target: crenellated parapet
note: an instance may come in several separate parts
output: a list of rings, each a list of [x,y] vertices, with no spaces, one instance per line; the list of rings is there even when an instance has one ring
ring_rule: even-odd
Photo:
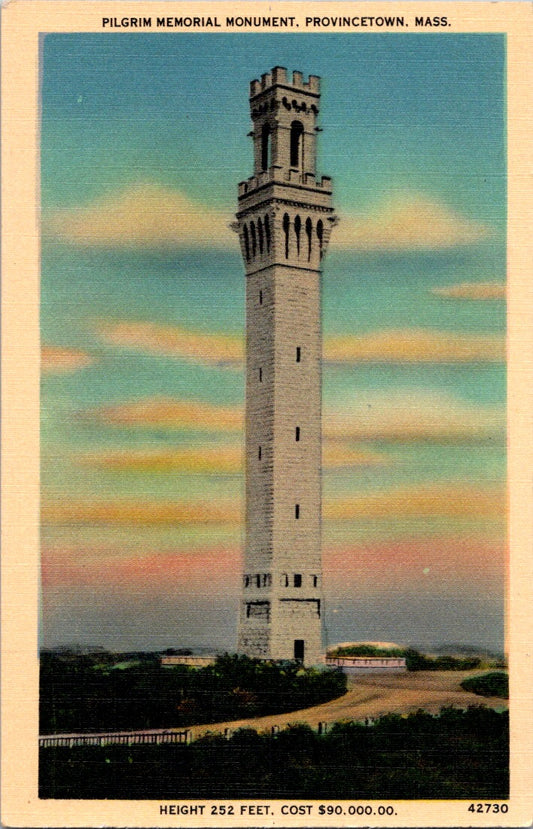
[[[297,90],[301,90],[318,95],[320,94],[320,77],[315,75],[309,75],[307,83],[304,81],[302,72],[293,70],[291,79],[288,76],[287,69],[283,67],[278,66],[273,68],[270,72],[265,73],[261,76],[261,80],[253,79],[250,84],[250,97],[253,98],[268,89],[274,86],[279,85]]]

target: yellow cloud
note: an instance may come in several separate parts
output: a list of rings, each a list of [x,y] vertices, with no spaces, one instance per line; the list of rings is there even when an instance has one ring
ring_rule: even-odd
[[[189,525],[238,523],[241,519],[240,503],[222,503],[174,502],[122,500],[110,501],[77,501],[64,499],[60,501],[45,503],[42,508],[41,517],[44,525],[116,525],[120,526],[131,525],[139,526],[162,525],[182,526]]]
[[[446,485],[381,491],[325,502],[323,513],[324,519],[334,521],[363,518],[374,519],[443,517],[461,519],[503,519],[506,511],[505,493],[499,489],[484,489],[465,486]],[[90,526],[161,526],[238,525],[244,520],[240,501],[216,502],[109,500],[70,500],[66,499],[43,503],[41,516],[43,525]]]
[[[118,194],[113,194],[85,207],[58,210],[44,222],[44,232],[67,242],[84,245],[135,247],[159,246],[226,247],[231,245],[233,235],[228,225],[232,217],[190,199],[180,192],[152,183],[139,183]]]
[[[325,362],[334,363],[383,362],[392,363],[412,363],[501,362],[505,360],[505,342],[503,336],[464,334],[428,329],[403,329],[374,331],[359,335],[330,336],[325,338],[323,352]],[[136,349],[149,353],[185,358],[208,364],[224,365],[239,368],[244,364],[244,338],[233,334],[208,334],[175,326],[169,326],[146,322],[119,321],[111,323],[101,323],[98,327],[99,336],[107,343],[118,347]]]
[[[506,298],[506,287],[505,283],[491,282],[483,283],[465,283],[433,289],[432,293],[440,297],[454,299],[481,300],[493,300]]]
[[[363,449],[353,449],[348,447],[342,441],[326,440],[323,445],[322,458],[322,464],[325,469],[334,469],[346,467],[365,466],[376,466],[385,465],[390,462],[387,456],[371,451]]]
[[[41,370],[43,374],[64,374],[71,373],[88,366],[94,362],[93,357],[87,353],[76,349],[51,346],[43,346],[41,349]]]
[[[350,498],[326,503],[324,509],[324,518],[331,520],[348,520],[360,518],[383,519],[402,517],[436,517],[478,519],[502,519],[506,512],[505,493],[499,489],[482,489],[459,485],[457,486],[440,486],[398,489],[355,496]]]
[[[326,338],[324,346],[324,357],[327,362],[340,363],[375,362],[398,363],[426,363],[501,362],[505,361],[505,341],[503,336],[466,334],[426,329],[404,329],[402,330],[386,330],[371,332],[359,336],[349,335]]]
[[[212,404],[193,401],[183,401],[165,398],[146,398],[140,400],[88,411],[85,415],[111,425],[149,427],[165,427],[173,429],[197,429],[211,431],[241,431],[244,425],[243,408],[217,406]]]
[[[324,414],[323,433],[328,438],[401,442],[471,443],[502,440],[505,434],[505,412],[497,407],[484,407],[463,403],[451,395],[417,391],[390,393],[368,393],[356,400],[349,399],[326,406]]]
[[[244,472],[243,449],[239,446],[224,446],[222,447],[196,448],[188,447],[164,450],[147,449],[143,450],[121,450],[75,456],[74,460],[83,466],[114,471],[160,472],[175,471],[187,473],[222,474],[240,474]],[[379,465],[389,462],[385,456],[366,450],[353,450],[341,442],[328,442],[323,448],[323,464],[325,468],[332,469],[344,467]]]
[[[364,451],[341,448],[341,442],[374,440],[407,442],[422,441],[452,443],[498,441],[505,436],[505,413],[501,408],[463,403],[451,395],[417,391],[390,393],[368,392],[356,399],[349,398],[326,404],[323,420],[325,443],[324,463],[326,467],[382,463],[381,456]],[[202,402],[162,398],[145,398],[140,400],[87,411],[82,416],[110,425],[177,430],[185,429],[227,433],[244,433],[244,412],[241,406],[226,407]],[[186,449],[165,450],[162,454],[141,451],[138,458],[106,453],[97,463],[119,467],[132,464],[147,468],[153,465],[171,468],[192,468],[197,462],[200,467],[217,466],[217,452],[221,452],[221,465],[226,468],[235,468],[236,461],[229,447],[203,450],[197,461]],[[86,463],[96,463],[99,456],[94,456]]]
[[[243,472],[243,453],[241,448],[236,446],[227,447],[197,448],[183,448],[164,450],[126,450],[102,453],[92,453],[76,458],[82,465],[115,471],[138,471],[158,472],[175,471],[191,473],[208,473],[231,474]]]
[[[85,245],[131,247],[163,246],[170,247],[229,247],[237,243],[229,227],[233,216],[195,201],[179,191],[150,182],[141,182],[83,207],[58,209],[43,221],[44,233],[70,243]],[[403,193],[387,200],[366,216],[344,216],[335,231],[335,246],[364,251],[422,249],[438,249],[474,243],[490,235],[487,228],[454,212],[448,207],[418,193]]]
[[[475,243],[490,235],[488,229],[481,225],[453,212],[450,208],[418,193],[400,193],[381,204],[370,214],[361,217],[343,216],[339,225],[334,232],[334,246],[364,251],[393,251],[413,249],[439,249]]]
[[[226,334],[207,334],[174,326],[168,326],[147,322],[120,322],[103,324],[99,328],[99,334],[104,341],[115,346],[169,356],[187,358],[206,363],[227,364],[240,367],[244,360],[244,341],[242,336]]]

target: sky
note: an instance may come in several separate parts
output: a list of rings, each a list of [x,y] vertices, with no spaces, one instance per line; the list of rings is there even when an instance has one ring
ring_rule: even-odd
[[[323,275],[323,554],[327,642],[380,640],[427,646],[456,643],[503,649],[506,551],[505,480],[505,39],[499,35],[385,34],[48,34],[43,43],[41,112],[42,568],[42,644],[81,642],[122,650],[190,646],[234,651],[243,552],[244,274],[236,236],[228,227],[236,208],[238,182],[252,175],[248,83],[276,65],[322,76],[318,173],[332,176],[338,225],[332,235]]]

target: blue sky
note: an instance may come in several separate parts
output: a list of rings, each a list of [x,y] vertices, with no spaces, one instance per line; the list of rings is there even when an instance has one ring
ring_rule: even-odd
[[[252,173],[247,84],[276,64],[322,76],[319,174],[332,175],[339,222],[331,241],[323,278],[324,364],[324,563],[329,641],[364,638],[433,643],[452,640],[501,648],[505,538],[505,39],[498,35],[321,35],[134,34],[49,34],[44,41],[42,84],[42,286],[43,628],[46,644],[75,639],[115,647],[167,647],[176,643],[233,648],[242,539],[242,453],[244,278],[235,236],[227,227],[236,206],[237,183]]]

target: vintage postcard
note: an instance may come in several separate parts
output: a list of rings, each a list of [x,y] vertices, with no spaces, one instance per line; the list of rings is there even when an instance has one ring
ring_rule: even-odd
[[[2,494],[3,598],[2,821],[8,827],[528,826],[532,820],[530,594],[531,576],[531,190],[531,5],[519,2],[92,2],[11,0],[2,12]]]

